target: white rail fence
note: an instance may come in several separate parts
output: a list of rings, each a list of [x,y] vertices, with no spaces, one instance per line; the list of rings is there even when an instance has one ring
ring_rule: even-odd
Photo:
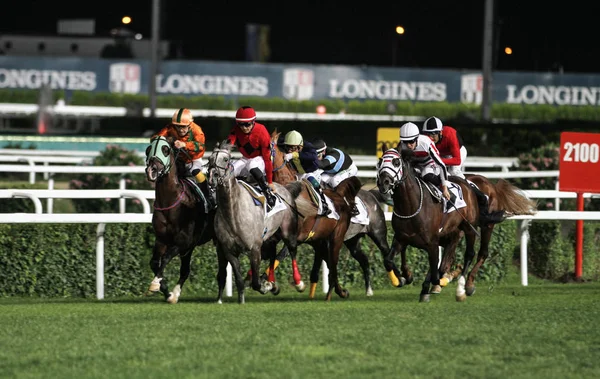
[[[106,223],[150,223],[152,217],[148,200],[156,197],[154,191],[146,190],[0,190],[0,198],[29,198],[34,202],[36,213],[0,214],[0,223],[93,223],[98,224],[97,232],[96,255],[97,266],[96,271],[97,299],[104,299],[104,232]],[[144,213],[124,213],[123,207],[120,214],[62,214],[42,213],[41,198],[51,199],[56,198],[70,198],[74,199],[93,198],[131,198],[140,200],[143,206]],[[558,211],[542,211],[532,216],[515,216],[510,219],[522,220],[521,229],[521,281],[523,286],[528,286],[527,248],[529,237],[528,228],[532,220],[600,220],[600,212]],[[545,190],[523,190],[524,194],[531,198],[576,198],[576,193]],[[231,271],[229,269],[226,291],[226,296],[232,296],[232,290]],[[386,220],[391,220],[392,212],[385,212]],[[598,195],[586,193],[583,198],[590,198]],[[322,289],[326,289],[325,284]]]

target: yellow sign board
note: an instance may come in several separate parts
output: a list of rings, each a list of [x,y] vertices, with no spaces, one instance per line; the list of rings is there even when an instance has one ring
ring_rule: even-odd
[[[388,148],[392,148],[396,147],[399,141],[399,132],[400,128],[382,128],[377,128],[377,144],[376,149],[377,157],[381,159],[382,153],[381,148],[383,143],[385,142]]]

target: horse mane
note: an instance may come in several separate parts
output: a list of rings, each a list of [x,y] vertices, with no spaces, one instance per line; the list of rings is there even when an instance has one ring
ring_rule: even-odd
[[[498,202],[499,208],[515,215],[534,215],[537,211],[537,203],[533,200],[528,198],[520,189],[503,179],[499,179],[495,184],[496,196]]]

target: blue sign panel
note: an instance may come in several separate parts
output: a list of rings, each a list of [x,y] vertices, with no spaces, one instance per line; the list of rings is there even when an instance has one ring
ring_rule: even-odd
[[[160,70],[155,79],[157,94],[167,95],[202,96],[286,98],[292,100],[319,100],[324,99],[429,102],[447,102],[482,103],[483,75],[475,71],[314,65],[303,64],[299,65],[200,61],[165,61],[160,63]],[[57,58],[39,57],[35,58],[0,56],[0,89],[37,89],[46,85],[58,90],[124,93],[133,94],[149,94],[150,62],[143,60],[114,60],[83,58]],[[597,105],[600,100],[600,75],[498,72],[493,72],[492,93],[494,103],[573,105]]]

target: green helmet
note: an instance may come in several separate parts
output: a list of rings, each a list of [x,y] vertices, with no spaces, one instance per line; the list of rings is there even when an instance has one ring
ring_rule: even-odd
[[[302,135],[298,132],[294,130],[292,130],[285,135],[285,138],[284,143],[287,145],[294,146],[303,145],[303,139]]]

